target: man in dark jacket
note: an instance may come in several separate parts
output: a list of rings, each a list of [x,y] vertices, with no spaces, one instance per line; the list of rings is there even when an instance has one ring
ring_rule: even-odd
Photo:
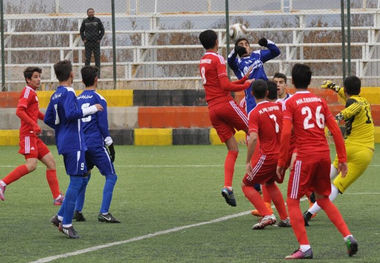
[[[92,51],[94,53],[95,63],[96,67],[99,69],[98,74],[100,77],[100,42],[104,35],[104,27],[100,19],[94,16],[95,12],[93,8],[89,8],[87,11],[88,18],[84,19],[81,25],[80,32],[81,37],[85,45],[85,57],[86,55],[85,66],[90,65]]]

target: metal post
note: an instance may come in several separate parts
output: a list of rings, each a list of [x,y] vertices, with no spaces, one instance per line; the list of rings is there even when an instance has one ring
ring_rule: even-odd
[[[348,65],[347,63],[348,71],[348,76],[351,76],[351,23],[350,8],[350,4],[351,0],[347,0],[347,59]]]
[[[112,47],[113,53],[113,75],[114,89],[116,89],[116,52],[116,40],[115,23],[115,0],[111,0],[112,18],[112,43],[113,49]]]
[[[5,90],[5,59],[4,40],[4,19],[3,0],[0,0],[0,24],[1,30],[0,28],[1,34],[1,68],[2,82],[1,89],[2,91]]]
[[[228,56],[230,48],[230,44],[229,27],[229,0],[225,0],[225,7],[226,25],[226,52],[227,56]],[[227,68],[227,72],[229,79],[230,77],[230,73],[228,65],[228,63],[226,64]]]
[[[341,25],[342,43],[342,73],[343,81],[346,77],[346,66],[345,52],[346,54],[345,47],[345,27],[344,10],[344,0],[341,0]]]

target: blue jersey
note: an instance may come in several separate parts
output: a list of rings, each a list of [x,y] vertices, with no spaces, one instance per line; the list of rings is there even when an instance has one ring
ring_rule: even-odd
[[[104,109],[101,111],[94,114],[89,115],[86,117],[82,118],[83,132],[84,130],[86,145],[89,147],[95,147],[99,146],[103,147],[105,144],[105,139],[110,136],[108,127],[107,108],[107,103],[105,99],[99,94],[94,90],[84,90],[77,98],[79,106],[83,109],[88,107],[94,104],[101,104]]]
[[[87,148],[84,139],[84,135],[81,126],[81,119],[83,115],[82,111],[78,104],[75,93],[72,87],[59,86],[56,91],[52,95],[44,117],[44,122],[49,126],[55,130],[55,138],[58,151],[59,154],[63,154],[87,150]]]
[[[268,79],[265,73],[263,64],[267,61],[276,57],[280,54],[280,50],[272,41],[268,40],[267,50],[257,50],[251,53],[251,56],[243,57],[239,59],[235,56],[237,55],[233,50],[228,57],[228,63],[229,67],[233,70],[237,78],[242,79],[249,69],[253,64],[253,69],[251,75],[250,73],[249,79],[259,79],[268,80]],[[252,93],[251,85],[249,88],[245,90],[246,108],[247,114],[256,106],[256,102]]]

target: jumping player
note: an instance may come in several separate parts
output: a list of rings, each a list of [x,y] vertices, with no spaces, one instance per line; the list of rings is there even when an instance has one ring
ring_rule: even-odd
[[[329,218],[339,231],[343,237],[348,250],[349,257],[357,253],[358,247],[357,242],[350,232],[346,224],[339,211],[332,202],[328,198],[331,192],[329,172],[330,174],[330,153],[324,130],[326,124],[333,136],[338,157],[338,170],[342,172],[342,177],[345,177],[347,170],[346,154],[343,137],[338,126],[329,110],[325,101],[311,93],[307,89],[310,83],[312,73],[309,67],[303,64],[296,64],[292,70],[292,81],[297,91],[294,95],[285,102],[285,110],[283,114],[283,128],[281,137],[280,156],[277,167],[277,174],[279,178],[283,178],[286,167],[287,156],[289,152],[289,145],[292,129],[292,127],[297,138],[296,144],[297,154],[295,162],[290,174],[288,185],[287,202],[291,225],[300,246],[296,251],[285,258],[288,259],[309,259],[313,257],[313,253],[307,236],[302,213],[300,209],[300,198],[311,188],[314,192],[319,204],[326,213]]]
[[[87,183],[91,176],[91,169],[95,166],[99,169],[100,173],[105,177],[105,183],[103,191],[103,199],[97,221],[111,223],[121,223],[108,211],[112,200],[113,191],[117,178],[117,176],[113,164],[115,157],[115,152],[112,139],[110,135],[108,127],[107,108],[107,101],[99,94],[96,91],[98,80],[98,68],[91,66],[86,66],[81,69],[82,81],[86,87],[84,91],[77,97],[79,106],[83,109],[95,104],[99,104],[103,106],[103,111],[82,118],[82,125],[87,147],[86,155],[87,171],[88,169],[85,185],[79,194],[76,203],[74,217],[77,221],[85,221],[82,211],[84,202]]]
[[[59,81],[59,85],[51,97],[44,120],[45,123],[55,130],[55,138],[58,151],[63,157],[66,172],[70,177],[70,183],[67,189],[63,204],[57,214],[51,218],[51,223],[55,225],[61,231],[70,238],[80,238],[72,224],[72,220],[74,212],[75,204],[78,194],[85,183],[85,177],[87,170],[85,159],[85,152],[87,149],[85,142],[80,118],[97,112],[103,110],[101,105],[97,104],[81,109],[78,104],[74,89],[71,87],[73,82],[74,76],[72,69],[72,65],[70,61],[65,60],[59,62],[54,65],[54,69],[56,76]]]
[[[248,71],[247,75],[235,82],[230,82],[227,75],[225,62],[224,58],[217,53],[219,46],[217,35],[214,30],[205,30],[199,36],[200,42],[206,50],[206,52],[200,61],[200,75],[201,75],[208,105],[210,119],[213,126],[216,130],[219,137],[226,145],[228,150],[224,165],[225,182],[222,190],[222,194],[228,204],[232,206],[236,206],[236,202],[232,188],[232,182],[235,164],[238,153],[238,144],[234,136],[235,130],[242,130],[248,133],[248,121],[247,116],[243,109],[236,104],[229,91],[238,91],[247,89],[252,81],[247,78],[251,71]]]
[[[63,201],[63,196],[60,192],[58,180],[56,174],[56,165],[53,156],[47,147],[38,136],[42,132],[37,122],[38,119],[42,120],[44,119],[44,115],[39,109],[38,99],[36,91],[40,86],[42,69],[35,67],[29,67],[24,70],[24,76],[27,86],[22,90],[17,106],[16,114],[21,120],[21,125],[19,135],[20,140],[19,144],[20,146],[19,153],[23,155],[26,161],[24,165],[20,165],[0,181],[0,199],[4,201],[4,194],[6,186],[16,181],[25,175],[32,172],[36,169],[38,160],[42,162],[46,167],[46,178],[53,196],[53,205],[61,205]]]

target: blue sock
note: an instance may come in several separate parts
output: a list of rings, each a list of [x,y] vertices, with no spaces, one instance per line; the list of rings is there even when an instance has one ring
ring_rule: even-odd
[[[91,177],[91,174],[87,175],[89,176],[84,177],[83,184],[81,189],[78,195],[75,206],[75,211],[82,211],[83,209],[85,198],[86,188],[89,181]]]
[[[113,191],[115,184],[117,180],[117,175],[115,174],[113,175],[109,175],[105,176],[106,180],[103,191],[103,197],[100,213],[106,213],[110,210],[109,209],[112,199]]]
[[[70,224],[72,223],[72,219],[74,212],[75,204],[78,194],[82,187],[83,183],[84,177],[80,176],[70,176],[70,183],[67,189],[65,196],[64,204],[63,209],[63,219],[62,224],[65,225]]]

